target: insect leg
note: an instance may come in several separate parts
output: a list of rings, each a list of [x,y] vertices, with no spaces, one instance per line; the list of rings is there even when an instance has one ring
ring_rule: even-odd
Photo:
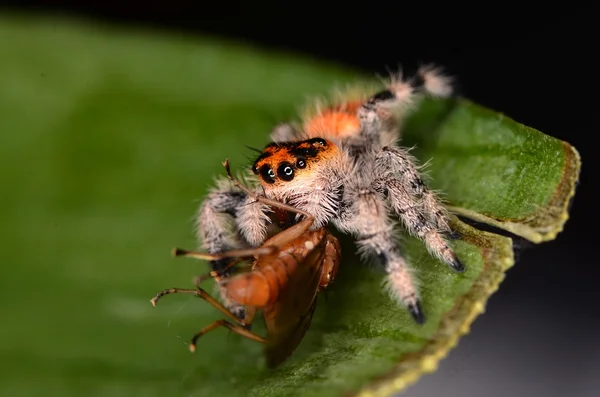
[[[222,304],[215,299],[202,288],[192,289],[170,288],[171,289],[166,289],[156,294],[151,300],[152,305],[155,306],[157,305],[159,299],[166,295],[173,294],[189,294],[194,295],[204,300],[212,306],[233,320],[238,323],[243,323],[243,320],[241,319]]]
[[[233,250],[213,254],[190,251],[178,248],[173,248],[173,255],[203,260],[207,260],[211,261],[226,258],[251,257],[257,255],[268,255],[276,252],[276,248],[271,246],[267,247],[261,247],[245,249]],[[233,265],[228,264],[219,272],[224,272]]]
[[[310,219],[306,219],[278,233],[269,239],[264,243],[264,248],[280,247],[298,238],[304,234],[312,225],[315,219],[311,217]]]
[[[323,289],[333,282],[337,272],[341,258],[341,246],[338,239],[331,234],[326,234],[325,255],[323,259],[323,271],[320,283],[320,288]]]
[[[211,271],[207,274],[202,275],[195,278],[194,284],[199,287],[202,282],[209,279],[214,279],[218,282],[221,281],[221,278],[224,272],[228,271],[231,268],[239,264],[244,261],[243,257],[233,261],[228,264],[227,267],[220,272],[216,271]],[[247,262],[245,267],[252,267]]]
[[[195,352],[197,340],[202,336],[211,331],[219,327],[224,327],[228,329],[233,332],[252,340],[262,343],[267,343],[265,338],[250,331],[242,326],[235,324],[223,319],[220,320],[218,320],[207,326],[194,335],[189,346],[190,352]]]

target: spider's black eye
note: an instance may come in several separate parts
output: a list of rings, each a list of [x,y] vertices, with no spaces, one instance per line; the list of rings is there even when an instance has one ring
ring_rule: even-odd
[[[271,184],[275,182],[275,175],[274,171],[267,165],[265,165],[261,167],[259,171],[261,176],[264,181]]]
[[[257,166],[255,163],[252,167],[252,170],[255,175],[258,175],[259,171]]]
[[[298,158],[296,164],[297,168],[304,169],[302,168],[306,168],[306,160],[305,162],[304,158]]]
[[[282,162],[279,166],[277,170],[277,173],[279,177],[283,180],[287,181],[291,181],[294,177],[294,169],[293,169],[291,164],[286,162]]]
[[[321,138],[313,138],[308,141],[312,144],[316,144],[320,146],[326,146],[327,144],[325,140]]]

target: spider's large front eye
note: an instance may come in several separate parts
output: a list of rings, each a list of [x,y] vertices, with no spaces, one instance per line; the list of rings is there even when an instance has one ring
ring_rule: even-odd
[[[293,169],[291,164],[286,162],[280,164],[277,171],[278,176],[283,180],[287,181],[291,181],[294,177],[294,169]]]
[[[259,171],[261,176],[264,181],[271,184],[275,182],[275,173],[269,166],[265,165],[261,167]]]

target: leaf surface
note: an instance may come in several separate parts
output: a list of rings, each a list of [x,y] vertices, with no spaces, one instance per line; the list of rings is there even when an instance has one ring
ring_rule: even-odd
[[[0,203],[5,254],[0,273],[0,309],[10,321],[3,321],[0,344],[4,357],[0,374],[0,395],[15,396],[195,396],[214,395],[287,396],[387,395],[405,388],[425,372],[433,371],[479,313],[514,261],[511,238],[480,231],[454,219],[464,238],[455,247],[469,269],[460,275],[428,256],[421,243],[405,236],[404,247],[419,277],[428,323],[418,327],[382,288],[383,273],[360,263],[351,241],[344,239],[344,260],[335,283],[320,300],[310,330],[294,356],[277,371],[265,370],[261,346],[220,329],[203,337],[194,356],[184,346],[194,333],[221,315],[199,299],[180,296],[166,299],[155,309],[147,302],[154,293],[169,286],[189,287],[193,276],[207,272],[206,265],[169,257],[171,246],[194,247],[193,219],[198,203],[222,169],[221,162],[229,156],[233,167],[246,165],[255,155],[243,145],[262,148],[274,123],[292,118],[307,96],[326,94],[335,83],[348,83],[360,77],[351,71],[216,41],[58,20],[36,19],[11,15],[0,18],[0,148],[2,188]],[[550,240],[562,228],[579,170],[577,151],[561,142],[461,99],[457,102],[429,101],[409,120],[402,144],[418,146],[415,152],[423,162],[431,159],[430,174],[434,188],[441,189],[459,214],[504,228],[535,241]]]

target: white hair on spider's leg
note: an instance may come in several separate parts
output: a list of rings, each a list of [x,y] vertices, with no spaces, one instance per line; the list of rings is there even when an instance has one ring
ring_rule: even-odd
[[[417,263],[410,256],[403,254],[402,256],[405,266],[403,267],[404,271],[399,275],[404,279],[400,280],[396,279],[399,274],[392,272],[388,272],[388,273],[381,283],[382,288],[391,298],[402,306],[408,305],[402,295],[402,286],[404,283],[408,283],[407,287],[413,289],[416,299],[419,300],[420,298],[421,285],[419,277],[419,271],[413,266]],[[408,274],[409,279],[404,280]]]
[[[237,225],[237,230],[239,230],[244,239],[253,247],[257,247],[261,245],[267,235],[271,219],[267,213],[274,212],[270,206],[257,201],[255,198],[248,196],[237,212],[235,220]]]
[[[431,64],[419,66],[418,72],[422,77],[424,81],[424,85],[427,92],[434,96],[445,98],[451,96],[454,92],[454,77],[445,74],[443,67]]]
[[[416,302],[407,302],[403,297],[401,291],[402,290],[397,287],[405,282],[403,281],[396,280],[397,274],[393,272],[389,272],[381,283],[381,288],[396,302],[405,308],[408,304],[413,304]],[[402,273],[402,277],[405,277],[407,273],[410,277],[410,284],[414,289],[416,301],[420,301],[420,284],[417,276],[418,272],[412,267],[405,267],[405,273]]]
[[[405,110],[411,110],[416,104],[415,87],[411,79],[405,79],[400,71],[399,72],[390,76],[388,84],[388,89],[394,93],[395,97],[395,102],[401,105]]]

